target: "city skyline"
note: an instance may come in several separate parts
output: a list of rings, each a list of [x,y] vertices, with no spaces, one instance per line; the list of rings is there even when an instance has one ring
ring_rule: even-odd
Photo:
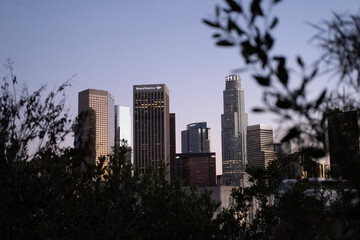
[[[48,91],[77,74],[70,82],[72,86],[67,92],[67,102],[72,116],[76,117],[77,107],[77,93],[88,88],[110,90],[120,105],[132,106],[132,85],[164,82],[172,92],[171,110],[177,114],[176,129],[184,129],[187,123],[207,121],[212,131],[211,150],[217,153],[217,172],[221,174],[221,156],[220,117],[222,110],[222,93],[224,76],[231,74],[232,70],[244,67],[236,50],[232,48],[228,50],[216,48],[211,37],[213,31],[204,25],[201,20],[213,16],[215,4],[224,2],[219,0],[203,1],[192,1],[188,0],[176,2],[136,1],[110,1],[106,3],[93,1],[58,1],[11,1],[5,0],[0,3],[0,58],[2,65],[8,57],[15,61],[14,72],[20,81],[28,84],[30,92],[47,83]],[[316,24],[332,17],[332,10],[339,12],[359,12],[359,4],[357,0],[344,1],[283,1],[277,8],[275,13],[279,18],[279,24],[276,33],[275,50],[286,54],[289,59],[289,64],[296,64],[295,59],[297,53],[301,54],[307,62],[311,62],[318,53],[309,41],[315,31],[304,21]],[[246,110],[249,114],[249,124],[265,123],[273,125],[276,132],[276,126],[271,115],[255,114],[251,113],[251,108],[260,105],[262,90],[246,72],[241,74],[244,89],[250,93],[245,96]],[[181,149],[180,131],[177,131],[177,149]],[[5,77],[7,69],[1,68],[0,73]],[[67,142],[70,146],[74,140],[69,138]]]

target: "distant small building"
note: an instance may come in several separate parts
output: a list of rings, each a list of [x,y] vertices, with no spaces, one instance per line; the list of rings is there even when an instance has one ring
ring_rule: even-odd
[[[276,159],[276,154],[274,150],[273,137],[273,131],[271,126],[266,125],[262,124],[247,126],[247,157],[248,165],[256,167],[266,168],[269,162]]]
[[[210,128],[207,127],[207,123],[205,122],[199,122],[197,123],[192,123],[187,125],[187,129],[181,132],[182,144],[182,153],[206,153],[210,152],[210,141],[209,136]]]
[[[188,186],[192,184],[199,186],[216,186],[216,156],[214,152],[212,153],[190,153],[176,154],[176,173],[177,177],[184,180],[184,185]]]
[[[309,178],[328,178],[329,166],[324,164],[320,164],[312,159],[307,159],[307,156],[303,153],[297,152],[292,154],[288,155],[283,158],[284,162],[283,168],[284,179]]]

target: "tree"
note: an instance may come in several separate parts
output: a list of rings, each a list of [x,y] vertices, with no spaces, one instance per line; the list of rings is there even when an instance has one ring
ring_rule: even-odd
[[[219,204],[211,200],[209,191],[198,195],[195,188],[186,191],[180,182],[170,184],[165,177],[165,167],[163,166],[158,173],[150,168],[143,177],[128,164],[126,156],[129,149],[126,144],[114,149],[108,164],[104,164],[106,157],[101,157],[96,165],[87,161],[87,144],[79,144],[78,148],[68,147],[61,147],[60,143],[66,135],[73,131],[77,133],[81,130],[82,123],[92,114],[82,115],[75,121],[70,120],[65,109],[64,100],[65,89],[70,85],[66,82],[43,98],[45,86],[29,95],[26,87],[19,91],[17,78],[13,73],[12,62],[8,61],[10,84],[5,76],[1,87],[0,106],[0,131],[2,135],[0,147],[0,239],[141,239],[164,238],[168,239],[211,238],[214,227],[213,216]],[[37,147],[33,154],[29,155],[29,146],[35,142]]]
[[[290,69],[287,58],[284,54],[274,53],[275,38],[272,32],[279,23],[279,19],[271,14],[271,9],[282,1],[276,0],[267,2],[259,0],[248,1],[249,5],[242,1],[226,0],[225,7],[216,6],[214,19],[205,19],[203,22],[217,31],[213,36],[218,46],[239,48],[241,56],[245,61],[253,79],[263,87],[263,107],[252,109],[256,112],[271,112],[277,114],[283,125],[290,126],[282,141],[295,141],[302,151],[310,159],[318,159],[326,154],[326,134],[327,130],[326,115],[328,111],[336,108],[353,109],[359,108],[360,102],[360,70],[359,66],[360,56],[360,15],[344,15],[334,14],[334,20],[326,21],[320,26],[314,26],[318,31],[314,38],[323,53],[314,64],[307,64],[299,54],[296,59],[298,69]],[[338,192],[330,199],[325,197],[321,191],[315,191],[311,194],[305,194],[310,184],[300,180],[288,191],[281,195],[275,203],[275,208],[268,207],[270,204],[262,204],[262,195],[269,196],[266,182],[260,181],[263,177],[252,171],[254,183],[250,192],[244,189],[233,195],[242,200],[252,197],[260,201],[261,208],[257,213],[257,220],[246,229],[257,228],[251,233],[262,234],[260,238],[281,238],[288,239],[296,236],[301,239],[308,238],[335,238],[358,239],[359,235],[360,220],[359,187],[360,179],[358,173],[360,169],[359,156],[355,156],[342,166],[340,176],[347,180],[341,181],[331,187]],[[337,80],[337,88],[330,88],[326,84],[316,97],[309,97],[307,90],[321,75]],[[279,182],[272,191],[276,195],[280,187]],[[308,213],[307,209],[312,209],[316,214]],[[274,222],[267,221],[268,216],[273,218]],[[273,226],[270,231],[265,227]],[[241,206],[245,203],[236,202]],[[344,86],[345,91],[339,91]]]

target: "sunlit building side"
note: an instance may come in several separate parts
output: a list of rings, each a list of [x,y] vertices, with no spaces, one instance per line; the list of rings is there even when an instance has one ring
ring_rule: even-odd
[[[89,160],[96,163],[101,156],[106,156],[112,152],[112,148],[114,145],[114,98],[108,91],[91,89],[87,89],[79,93],[78,100],[78,111],[79,115],[82,113],[86,113],[87,117],[83,124],[82,134],[81,138],[85,141],[88,141]]]
[[[273,130],[271,126],[266,125],[262,124],[247,126],[247,157],[248,165],[256,167],[265,168],[268,166],[269,162],[276,158],[276,154],[274,151],[273,134]]]

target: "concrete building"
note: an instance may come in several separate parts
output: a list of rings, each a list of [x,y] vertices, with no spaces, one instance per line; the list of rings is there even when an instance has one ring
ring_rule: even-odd
[[[308,178],[306,179],[315,178],[320,178],[324,179],[328,177],[329,166],[324,164],[318,163],[315,159],[311,159],[304,153],[298,152],[293,153],[283,157],[284,159],[282,167],[283,167],[283,179],[294,179],[301,178],[301,179]]]
[[[215,153],[185,153],[181,154],[176,154],[176,169],[178,177],[184,180],[184,185],[187,186],[191,184],[194,184],[198,186],[216,186],[216,157]]]
[[[187,130],[185,130],[181,132],[182,144],[182,153],[206,153],[210,152],[210,143],[209,136],[210,128],[207,128],[207,123],[205,122],[200,122],[196,123],[192,123],[187,125]]]
[[[91,89],[88,89],[78,93],[78,114],[85,113],[87,114],[80,136],[75,137],[78,141],[81,138],[83,142],[75,144],[76,145],[87,142],[89,151],[89,161],[96,163],[101,156],[106,156],[112,152],[112,148],[114,145],[114,97],[107,91]]]
[[[145,172],[147,168],[151,167],[155,169],[159,169],[161,161],[163,161],[167,167],[168,176],[168,180],[170,180],[170,131],[169,108],[169,91],[165,84],[153,84],[149,85],[133,85],[133,135],[134,139],[133,144],[134,165],[141,173]]]
[[[244,91],[241,87],[241,80],[239,75],[231,75],[226,77],[225,84],[226,82],[225,90],[223,91],[224,103],[224,112],[221,116],[222,138],[222,159],[223,181],[225,185],[239,186],[244,176],[246,164],[247,164],[246,151],[246,128],[248,124],[248,117],[246,112],[245,114]]]
[[[256,167],[266,168],[268,165],[268,163],[276,158],[276,153],[274,152],[273,133],[272,127],[267,125],[262,124],[247,126],[247,160],[249,165]]]

